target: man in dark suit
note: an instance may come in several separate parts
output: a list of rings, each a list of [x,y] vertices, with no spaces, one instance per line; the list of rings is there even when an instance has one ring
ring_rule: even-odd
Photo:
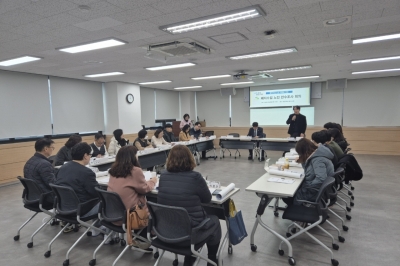
[[[263,138],[264,136],[263,129],[259,127],[257,122],[253,122],[252,127],[250,128],[248,133],[247,136],[251,136],[253,138]],[[253,159],[252,154],[253,150],[249,150],[249,155],[248,160],[252,160]],[[262,161],[265,160],[264,155],[264,150],[262,150],[261,159]],[[257,144],[258,146],[258,143]]]
[[[287,119],[286,124],[290,125],[288,130],[288,134],[292,137],[305,137],[305,133],[307,126],[306,116],[300,114],[300,106],[294,106],[293,109],[294,113],[290,115],[289,116],[288,121]]]

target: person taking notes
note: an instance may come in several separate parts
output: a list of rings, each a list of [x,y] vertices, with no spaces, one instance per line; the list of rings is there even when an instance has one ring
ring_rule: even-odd
[[[263,138],[264,136],[263,129],[260,127],[258,127],[258,122],[253,122],[252,127],[250,128],[248,133],[247,136],[251,136],[253,138]],[[249,155],[248,160],[252,160],[253,158],[252,153],[253,155],[253,150],[249,150]],[[264,154],[264,150],[262,150],[261,153],[261,161],[264,161],[265,159]],[[259,143],[256,144],[259,145]]]
[[[95,139],[94,143],[90,144],[90,145],[92,149],[92,157],[95,157],[100,158],[104,156],[108,156],[108,153],[106,148],[104,144],[105,143],[105,139],[103,135],[99,133],[96,133],[95,135]]]
[[[306,116],[300,114],[300,111],[301,107],[299,106],[294,106],[293,109],[294,113],[290,115],[289,116],[288,121],[287,119],[286,124],[290,125],[288,130],[288,134],[292,137],[294,138],[299,137],[304,137],[307,126]]]

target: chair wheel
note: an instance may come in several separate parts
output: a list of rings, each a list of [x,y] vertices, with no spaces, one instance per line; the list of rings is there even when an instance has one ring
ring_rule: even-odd
[[[120,243],[121,246],[126,246],[126,242],[123,238]]]
[[[118,243],[122,240],[118,237],[117,237],[114,239],[115,243]]]
[[[332,248],[335,250],[339,250],[339,246],[335,243],[333,245],[332,243]]]
[[[279,217],[279,213],[278,212],[274,212],[274,216],[277,217]]]
[[[224,155],[223,158],[225,158]]]
[[[282,256],[284,255],[284,250],[279,250],[278,253],[281,257]]]
[[[258,251],[257,250],[257,246],[253,244],[251,244],[251,250],[254,252]]]
[[[214,157],[214,160],[218,159],[216,158],[218,157]]]
[[[92,259],[89,263],[90,266],[92,266],[96,265],[96,259]]]
[[[354,207],[352,206],[354,206],[354,202],[350,202],[350,206]]]
[[[232,246],[229,246],[228,249],[228,254],[232,254],[233,252]]]
[[[351,188],[351,190],[354,190],[355,189],[352,185]]]
[[[331,259],[331,261],[332,265],[337,266],[339,265],[339,262],[337,260],[333,259]]]
[[[158,259],[159,255],[159,252],[155,252],[157,253],[154,253],[154,258],[157,259]]]
[[[173,266],[177,266],[178,265],[178,261],[179,260],[175,259],[172,264]]]
[[[287,232],[286,235],[287,239],[288,238],[292,236],[292,234]]]
[[[44,255],[46,258],[50,257],[51,255],[51,251],[49,250],[50,251],[46,251]]]
[[[289,264],[293,266],[294,265],[296,265],[296,260],[295,262],[294,257],[293,259],[292,257],[288,259]]]
[[[351,199],[354,200],[354,196],[351,196]]]
[[[348,195],[352,196],[354,194],[350,191],[348,191]]]
[[[342,243],[345,242],[345,238],[341,236],[338,237],[339,241],[340,242]]]
[[[350,215],[346,215],[346,219],[349,220],[351,220],[352,217]]]
[[[28,248],[32,248],[33,246],[33,242],[29,242],[27,245]]]
[[[292,228],[291,230],[292,234],[294,234],[298,231],[297,230],[296,228]]]
[[[68,266],[69,264],[69,259],[68,259],[63,262],[63,266]]]
[[[342,227],[344,231],[348,231],[349,228],[348,227],[344,225],[343,227]]]
[[[349,212],[351,212],[352,209],[350,207],[346,207],[346,210]]]
[[[19,237],[21,236],[17,235],[15,236],[14,237],[14,241],[17,241],[21,238]]]
[[[90,231],[89,231],[85,234],[89,237],[92,236],[92,232]]]

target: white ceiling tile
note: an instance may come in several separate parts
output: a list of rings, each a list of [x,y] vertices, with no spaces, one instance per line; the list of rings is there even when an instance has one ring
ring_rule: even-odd
[[[0,31],[0,43],[5,42],[7,42],[19,39],[26,37],[25,35],[19,34],[14,32],[6,31]]]
[[[158,15],[151,16],[146,19],[151,22],[160,26],[162,26],[175,23],[197,18],[199,17],[199,15],[190,9],[186,9],[178,12],[162,15],[156,14]],[[201,32],[201,30],[200,30],[196,32]]]
[[[383,18],[385,16],[391,16],[400,14],[400,6],[398,7],[396,7],[384,8],[384,10],[382,14]]]
[[[363,13],[375,10],[379,10],[383,8],[387,8],[398,7],[400,6],[400,1],[396,0],[380,0],[378,1],[372,0],[368,2],[364,1],[359,4],[355,4],[353,7],[353,13],[355,14],[359,13]]]
[[[63,13],[50,17],[48,17],[34,22],[39,24],[53,29],[60,28],[74,24],[84,21],[84,20],[77,17],[75,17],[67,13]]]
[[[214,2],[211,0],[163,0],[165,1],[158,2],[154,4],[152,4],[153,7],[166,14],[169,13],[173,13],[177,11],[195,7],[200,6],[207,5]]]
[[[287,5],[289,8],[301,6],[307,5],[315,3],[317,3],[325,1],[330,1],[328,0],[284,0]]]
[[[119,26],[113,27],[113,29],[121,32],[122,33],[130,33],[141,30],[150,31],[152,32],[156,30],[162,32],[164,31],[159,30],[157,25],[147,20],[142,20],[140,21],[133,22],[131,23],[127,23]]]
[[[163,1],[161,0],[107,0],[108,2],[125,10],[130,9],[134,9],[143,6],[152,4]]]
[[[105,0],[67,0],[70,2],[80,5],[87,5],[92,3],[104,1]]]
[[[25,5],[21,8],[28,12],[43,16],[44,17],[48,17],[61,13],[74,9],[78,7],[76,4],[63,0],[40,0],[42,1],[32,2],[28,5]]]
[[[357,13],[352,15],[352,21],[360,21],[368,19],[377,18],[381,17],[383,12],[383,9],[375,9],[377,10],[367,11],[369,12]]]
[[[22,34],[28,36],[34,35],[36,34],[45,32],[51,29],[52,28],[36,23],[31,23],[23,25],[13,28],[12,31],[13,32],[20,34]]]
[[[27,11],[19,9],[15,9],[15,10],[10,11],[0,15],[0,23],[10,24],[11,25],[16,27],[25,24],[41,19],[43,17],[39,15],[27,12]]]
[[[400,21],[400,13],[399,15],[393,16],[382,17],[378,18],[368,19],[360,21],[353,22],[353,26],[354,28],[362,26],[372,25],[377,24],[388,23],[393,22]]]
[[[117,20],[121,21],[125,23],[129,23],[146,19],[150,18],[154,18],[163,15],[161,14],[163,13],[151,6],[144,6],[125,11],[111,15],[109,16]]]
[[[96,2],[89,4],[90,10],[81,10],[77,8],[68,12],[68,13],[72,15],[80,18],[84,20],[88,20],[95,19],[101,17],[108,16],[112,14],[118,13],[123,11],[123,9],[104,1],[100,1],[102,2]]]
[[[102,29],[104,30],[93,31],[82,34],[79,35],[90,41],[97,40],[114,37],[121,35],[120,32],[110,29]],[[72,40],[76,39],[75,38],[75,35],[73,38],[69,38]]]
[[[88,33],[88,31],[84,29],[79,28],[71,25],[72,26],[67,26],[62,28],[54,29],[46,32],[47,34],[58,37],[62,37],[67,38],[73,36],[80,35]]]
[[[39,34],[38,34],[24,38],[23,40],[29,42],[37,44],[51,41],[57,38],[56,36],[52,36],[47,34],[41,33]]]
[[[84,29],[90,31],[96,31],[113,27],[118,26],[123,24],[123,23],[112,18],[108,17],[100,17],[102,18],[98,18],[87,21],[81,22],[73,25],[76,27]]]
[[[207,16],[224,12],[231,11],[233,10],[247,7],[252,5],[246,0],[237,0],[235,1],[220,1],[210,4],[208,4],[196,7],[190,8],[192,10],[200,16]]]
[[[19,8],[20,8],[31,3],[31,0],[2,0],[0,4],[0,14]]]
[[[138,31],[136,32],[123,35],[120,35],[117,37],[126,41],[135,41],[149,38],[154,37],[154,35],[149,33],[145,31]]]

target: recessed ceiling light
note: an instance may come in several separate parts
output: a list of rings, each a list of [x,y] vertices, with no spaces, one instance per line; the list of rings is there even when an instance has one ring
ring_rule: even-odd
[[[117,75],[122,75],[126,73],[120,72],[107,72],[109,73],[105,73],[95,74],[85,75],[85,77],[93,78],[98,77],[112,76]]]
[[[69,53],[76,53],[94,50],[106,48],[123,45],[127,44],[127,42],[119,41],[121,40],[111,39],[106,39],[108,40],[104,40],[85,44],[77,45],[69,47],[63,48],[57,48],[57,50]]]
[[[246,84],[250,84],[254,83],[253,81],[249,81],[247,82],[239,82],[231,83],[227,83],[219,84],[222,86],[237,85]]]
[[[145,82],[137,83],[141,85],[155,84],[168,83],[173,82],[169,80],[165,80],[163,81],[157,81]]]
[[[371,37],[365,38],[355,39],[351,42],[354,44],[358,44],[372,42],[388,40],[396,39],[400,38],[400,33],[396,33],[396,34],[385,35],[381,36]]]
[[[170,69],[185,67],[188,67],[196,65],[193,63],[181,63],[183,64],[166,65],[165,66],[151,67],[146,68],[147,70],[154,71]]]
[[[375,58],[370,59],[354,60],[350,62],[353,64],[361,63],[372,62],[380,61],[393,60],[400,59],[400,56],[395,56],[391,57]]]
[[[400,68],[396,69],[390,69],[376,70],[366,71],[352,72],[352,74],[365,74],[374,73],[387,72],[400,71]]]
[[[262,52],[250,54],[240,55],[235,56],[231,56],[227,57],[228,59],[235,60],[244,59],[261,57],[274,55],[290,53],[297,52],[297,49],[295,48],[286,48],[288,49],[283,49],[271,51]]]
[[[297,77],[287,78],[283,78],[277,79],[280,81],[290,80],[305,79],[311,79],[318,78],[321,76],[317,75],[315,76],[311,76]]]
[[[347,16],[345,17],[337,18],[333,19],[329,19],[324,21],[324,25],[327,26],[334,26],[347,23],[350,22],[351,16]]]
[[[161,30],[174,34],[191,31],[198,30],[211,27],[249,19],[263,16],[265,14],[262,9],[258,6],[253,6],[245,8],[213,15],[200,18],[172,24],[160,27]]]
[[[187,87],[177,87],[173,89],[180,90],[185,89],[189,89],[202,88],[202,86],[191,86]]]
[[[223,78],[230,77],[232,76],[227,74],[225,75],[220,75],[210,76],[198,77],[190,78],[193,80],[199,80],[208,79]]]
[[[91,9],[90,6],[86,5],[79,5],[78,7],[81,11],[85,13],[89,11]]]
[[[19,64],[26,63],[34,61],[41,60],[42,58],[30,56],[22,56],[24,57],[20,57],[3,61],[0,62],[0,66],[10,66]]]
[[[260,70],[257,72],[262,73],[277,72],[286,71],[295,70],[308,69],[312,67],[311,65],[304,65],[306,66],[302,66],[290,67],[282,68],[267,70]]]

